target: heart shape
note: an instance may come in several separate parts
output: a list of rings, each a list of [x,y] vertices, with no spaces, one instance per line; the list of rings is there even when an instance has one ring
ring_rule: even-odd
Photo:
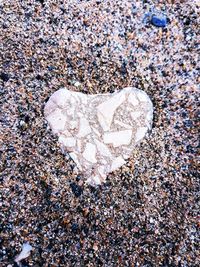
[[[148,130],[151,129],[153,116],[153,106],[151,101],[147,94],[143,91],[132,87],[127,87],[120,91],[110,94],[104,94],[88,95],[78,92],[69,91],[65,88],[56,91],[50,98],[46,104],[44,112],[46,119],[50,125],[54,134],[58,135],[58,140],[64,153],[68,151],[70,156],[74,161],[78,168],[83,174],[89,184],[94,185],[98,185],[105,181],[107,174],[121,167],[131,155],[134,148],[144,137]]]

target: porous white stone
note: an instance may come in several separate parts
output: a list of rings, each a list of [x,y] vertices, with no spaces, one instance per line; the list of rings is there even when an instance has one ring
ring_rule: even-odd
[[[44,113],[46,119],[51,127],[53,132],[58,135],[58,140],[64,153],[69,152],[69,154],[76,164],[79,170],[82,172],[88,183],[92,185],[98,185],[105,181],[108,173],[113,171],[125,164],[125,160],[130,157],[136,144],[143,139],[149,129],[151,129],[153,116],[153,106],[151,100],[145,92],[131,87],[127,87],[120,91],[112,94],[106,94],[88,95],[78,92],[70,91],[64,88],[57,91],[51,96],[45,107]]]

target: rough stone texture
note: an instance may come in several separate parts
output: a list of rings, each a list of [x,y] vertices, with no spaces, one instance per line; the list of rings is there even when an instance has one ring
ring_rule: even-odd
[[[90,185],[98,185],[105,181],[107,174],[117,169],[126,163],[126,161],[132,154],[133,150],[138,142],[142,140],[149,129],[151,129],[153,116],[153,106],[151,101],[145,92],[131,87],[129,87],[112,94],[106,94],[86,95],[81,93],[70,91],[64,88],[57,91],[52,95],[46,105],[44,110],[45,116],[53,131],[57,136],[63,152],[69,152],[69,154]]]
[[[0,266],[14,265],[14,259],[21,251],[22,245],[28,242],[33,248],[30,256],[21,262],[23,266],[46,267],[98,266],[113,267],[119,266],[162,267],[176,266],[180,267],[199,267],[199,179],[197,162],[198,134],[199,71],[198,65],[199,15],[198,1],[125,1],[119,0],[95,1],[49,0],[39,1],[0,0],[0,7],[0,140]],[[82,176],[75,173],[75,163],[71,160],[66,160],[59,146],[54,146],[58,139],[47,128],[43,113],[45,104],[53,93],[64,86],[70,90],[89,94],[110,93],[128,86],[132,86],[145,91],[151,98],[154,108],[154,117],[151,135],[137,146],[132,156],[122,168],[108,175],[107,182],[95,189],[82,184]],[[163,10],[169,20],[166,28],[159,28],[144,20],[145,14],[152,9]]]

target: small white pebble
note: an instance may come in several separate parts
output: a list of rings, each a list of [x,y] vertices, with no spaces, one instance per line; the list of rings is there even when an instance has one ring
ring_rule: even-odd
[[[22,247],[22,250],[18,256],[16,257],[15,261],[18,265],[20,261],[28,257],[29,256],[32,249],[32,246],[28,243],[24,243]]]
[[[78,87],[81,86],[81,83],[77,81],[75,81],[74,84],[74,86]]]
[[[154,220],[151,216],[150,221],[150,223],[154,223]]]

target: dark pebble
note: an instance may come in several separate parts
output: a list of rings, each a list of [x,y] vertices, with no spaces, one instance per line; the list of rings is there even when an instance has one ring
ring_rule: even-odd
[[[81,227],[81,231],[86,235],[88,235],[89,231],[89,228],[88,227],[84,225],[84,226]]]
[[[151,19],[151,22],[154,26],[159,27],[166,27],[167,23],[167,19],[166,16],[160,15],[153,15]]]
[[[0,95],[3,95],[5,92],[4,88],[0,88]]]
[[[40,2],[43,7],[45,3],[45,0],[37,0],[37,2]]]
[[[30,118],[27,114],[24,119],[25,123],[28,123],[30,119]]]
[[[77,182],[81,180],[81,175],[77,175],[76,180]]]
[[[127,70],[125,61],[124,63],[123,61],[120,71],[122,75],[122,76],[126,76],[127,74]]]
[[[79,225],[77,223],[73,223],[71,227],[72,232],[76,233],[78,230],[79,229]]]
[[[186,149],[186,153],[194,153],[194,149],[191,145],[187,145]]]
[[[44,78],[42,76],[38,74],[36,77],[37,80],[42,80]]]
[[[189,26],[191,22],[190,18],[186,18],[184,21],[184,25]]]
[[[82,193],[83,192],[82,188],[78,185],[74,183],[71,183],[70,186],[73,193],[76,197],[79,197]]]
[[[4,82],[7,82],[8,81],[10,77],[9,76],[7,73],[2,73],[1,72],[0,77]]]
[[[52,71],[56,68],[53,66],[48,66],[48,70],[51,71]]]
[[[193,126],[193,122],[190,120],[186,120],[183,122],[185,127],[187,128],[191,128]]]

